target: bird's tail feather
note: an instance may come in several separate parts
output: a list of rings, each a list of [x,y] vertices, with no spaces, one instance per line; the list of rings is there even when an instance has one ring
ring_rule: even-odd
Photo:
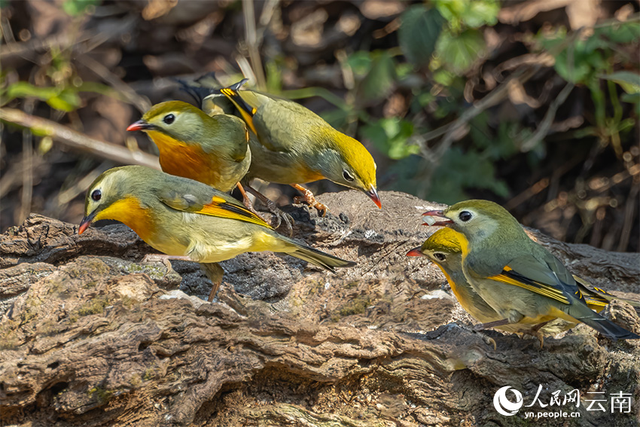
[[[600,315],[592,310],[579,300],[575,300],[568,307],[567,314],[572,317],[586,324],[607,337],[615,340],[618,339],[638,339],[640,336],[621,327]]]
[[[636,308],[636,310],[640,308],[640,302],[615,296],[600,288],[593,286],[588,282],[586,280],[574,275],[574,278],[578,287],[587,301],[592,300],[601,302],[605,305],[616,299],[627,303]]]
[[[279,236],[295,249],[292,251],[287,251],[288,254],[311,263],[318,266],[333,272],[336,267],[347,267],[356,266],[355,262],[348,261],[323,252],[319,250],[303,245],[283,236]]]

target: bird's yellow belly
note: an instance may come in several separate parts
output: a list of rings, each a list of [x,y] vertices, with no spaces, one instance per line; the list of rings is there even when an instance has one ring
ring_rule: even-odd
[[[248,175],[251,178],[258,178],[270,182],[285,184],[292,184],[296,183],[301,184],[320,180],[325,178],[321,173],[311,168],[304,160],[304,159],[286,152],[277,152],[271,151],[257,144],[251,144],[252,160]]]
[[[281,242],[276,238],[264,232],[247,233],[245,236],[238,239],[225,239],[221,238],[213,239],[202,239],[194,240],[191,246],[188,248],[187,253],[191,258],[199,262],[207,263],[224,261],[246,252],[277,251],[281,250]]]

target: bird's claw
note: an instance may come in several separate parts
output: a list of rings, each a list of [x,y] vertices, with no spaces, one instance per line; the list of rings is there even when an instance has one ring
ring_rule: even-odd
[[[312,197],[310,202],[306,197],[302,196],[294,196],[294,203],[298,204],[300,203],[307,204],[311,207],[317,210],[319,216],[324,217],[328,211],[327,206],[317,201]]]
[[[288,235],[291,236],[293,235],[293,226],[295,223],[292,216],[287,213],[283,211],[270,199],[267,199],[263,201],[268,211],[273,214],[274,218],[271,225],[274,229],[278,229],[282,224],[284,227]]]
[[[478,327],[483,325],[482,324],[469,327],[469,326],[462,324],[458,324],[459,327],[472,333],[475,334],[479,335],[485,344],[494,346],[493,347],[494,351],[497,349],[497,345],[495,340],[492,338],[480,332],[480,331],[484,330],[484,328],[480,328]]]
[[[326,206],[316,200],[313,193],[308,189],[298,184],[292,184],[292,186],[302,193],[303,195],[294,197],[294,203],[303,203],[308,205],[316,209],[318,213],[321,217],[325,216],[328,210]]]

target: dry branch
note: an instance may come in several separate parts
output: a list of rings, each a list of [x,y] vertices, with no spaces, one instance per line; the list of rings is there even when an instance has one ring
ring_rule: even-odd
[[[42,136],[49,136],[54,140],[67,146],[76,149],[81,150],[97,157],[110,160],[122,164],[136,164],[146,166],[160,170],[159,162],[157,157],[140,151],[134,152],[124,147],[95,139],[53,121],[27,114],[20,110],[7,108],[0,108],[0,120],[28,128],[35,133]]]

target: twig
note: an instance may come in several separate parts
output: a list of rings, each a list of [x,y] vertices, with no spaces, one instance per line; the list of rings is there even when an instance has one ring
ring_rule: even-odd
[[[31,130],[27,128],[23,130],[22,152],[23,162],[25,166],[22,172],[21,206],[19,212],[19,216],[17,219],[17,223],[22,223],[27,217],[31,211],[31,206],[33,190],[33,148],[32,144],[33,136]],[[25,103],[25,107],[28,111],[32,112],[35,106],[35,99],[27,99]]]
[[[77,60],[113,87],[113,88],[121,93],[127,101],[133,105],[142,113],[146,112],[152,106],[148,99],[137,94],[129,85],[124,82],[103,65],[96,61],[88,55],[81,55]]]
[[[243,0],[243,11],[245,23],[245,36],[252,68],[257,80],[257,85],[260,90],[265,90],[266,86],[266,80],[258,47],[258,41],[256,29],[255,12],[253,0]]]
[[[5,44],[0,52],[0,59],[5,60],[13,56],[20,56],[26,58],[28,54],[30,61],[40,57],[33,54],[39,52],[48,51],[54,48],[60,50],[65,50],[70,47],[77,46],[85,42],[88,42],[84,49],[80,49],[80,53],[85,53],[93,49],[114,37],[119,36],[133,26],[137,18],[131,17],[120,20],[116,26],[112,29],[95,34],[86,31],[79,36],[65,33],[45,39],[34,39],[27,42],[17,42]]]
[[[569,82],[565,86],[550,105],[542,121],[532,136],[521,144],[521,152],[527,152],[534,148],[548,133],[550,129],[558,109],[565,101],[575,86],[573,83]]]
[[[635,210],[637,202],[637,197],[640,191],[640,179],[635,179],[628,196],[625,206],[625,217],[619,243],[618,244],[617,251],[621,252],[626,250],[630,239],[632,228],[634,224]]]
[[[103,161],[101,164],[79,180],[71,187],[59,192],[57,198],[57,206],[59,207],[64,206],[80,194],[86,191],[94,180],[102,173],[109,168],[111,162],[107,161]]]
[[[510,83],[516,79],[522,83],[530,79],[540,68],[540,66],[523,67],[512,74],[509,78],[499,85],[488,95],[468,109],[449,127],[443,138],[436,148],[432,150],[431,157],[427,159],[437,165],[440,160],[452,144],[455,138],[457,130],[487,109],[497,104],[507,97]]]
[[[159,162],[157,157],[140,151],[136,152],[131,151],[124,147],[95,139],[57,123],[46,119],[27,114],[20,110],[7,108],[0,108],[0,120],[28,128],[35,133],[42,136],[50,136],[55,140],[67,146],[87,152],[98,157],[111,160],[121,164],[133,164],[142,165],[160,170]]]

